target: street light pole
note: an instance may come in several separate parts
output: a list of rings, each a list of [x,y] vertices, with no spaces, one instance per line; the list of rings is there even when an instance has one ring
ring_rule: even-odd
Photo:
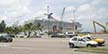
[[[48,36],[49,38],[50,27],[49,23],[50,25],[49,17],[49,4],[47,7],[47,12],[48,16],[47,14],[48,24]]]
[[[49,16],[48,16],[47,15],[48,21],[48,33],[50,30],[50,28],[49,25],[50,27],[49,22],[50,24],[49,20]],[[49,15],[49,5],[47,7],[47,14]]]
[[[61,15],[61,19],[59,27],[61,33],[63,31],[63,27],[62,23],[65,10],[65,7],[64,7]]]
[[[73,31],[75,31],[75,14],[76,10],[73,10],[73,21],[72,19],[73,27]]]

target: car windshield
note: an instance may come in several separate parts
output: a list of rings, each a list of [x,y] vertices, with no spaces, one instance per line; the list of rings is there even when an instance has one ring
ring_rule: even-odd
[[[84,40],[89,41],[93,39],[89,37],[84,37]]]

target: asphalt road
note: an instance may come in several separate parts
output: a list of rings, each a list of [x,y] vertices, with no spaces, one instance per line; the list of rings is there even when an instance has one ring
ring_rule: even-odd
[[[11,43],[0,43],[0,54],[82,54],[80,53],[87,54],[99,54],[97,53],[84,52],[80,52],[74,51],[75,49],[76,48],[72,49],[71,47],[71,50],[68,46],[68,40],[70,39],[66,38],[29,38],[31,39],[25,38],[26,39],[22,38],[23,39],[20,38],[16,39],[18,38],[14,39],[15,40]],[[107,45],[103,47],[108,47],[108,43],[106,41],[105,45],[106,44]],[[96,36],[99,36],[100,38],[104,38],[102,37],[98,35]],[[106,40],[107,38],[108,37],[105,38]]]

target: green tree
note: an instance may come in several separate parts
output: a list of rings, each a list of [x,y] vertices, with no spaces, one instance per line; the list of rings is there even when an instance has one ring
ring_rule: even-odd
[[[6,33],[10,34],[14,34],[15,35],[19,33],[17,32],[21,32],[20,31],[19,27],[6,27],[5,30]]]
[[[24,31],[28,31],[28,36],[27,37],[29,38],[32,30],[33,24],[31,23],[27,23],[29,24],[25,24],[24,27]]]
[[[13,28],[11,27],[6,27],[5,30],[6,33],[10,34],[14,33],[13,30]]]
[[[42,32],[42,28],[43,28],[39,22],[37,25],[35,25],[32,23],[27,23],[29,24],[25,24],[23,30],[25,33],[27,30],[28,34],[28,39],[30,36],[31,32],[35,32],[37,30],[41,30]]]
[[[42,27],[40,23],[37,23],[37,29],[41,31],[42,31],[43,25]]]

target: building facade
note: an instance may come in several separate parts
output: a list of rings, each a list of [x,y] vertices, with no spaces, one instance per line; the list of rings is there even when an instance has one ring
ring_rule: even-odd
[[[63,28],[61,28],[63,32],[70,31],[80,31],[82,27],[82,26],[83,25],[78,22],[71,22],[73,23],[67,22],[63,22],[57,21],[43,20],[36,20],[36,19],[31,22],[35,25],[39,24],[38,23],[42,24],[40,25],[44,27],[43,30],[48,30],[52,31],[53,29],[57,30],[61,27]]]

